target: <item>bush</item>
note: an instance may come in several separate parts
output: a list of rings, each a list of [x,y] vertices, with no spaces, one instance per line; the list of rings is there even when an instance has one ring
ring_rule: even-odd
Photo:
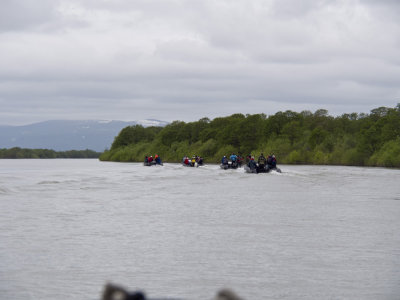
[[[372,156],[369,161],[368,164],[373,166],[390,167],[395,167],[400,168],[400,138],[395,139],[397,140],[393,140],[385,143],[381,149],[372,155]]]
[[[297,150],[293,150],[289,155],[285,163],[294,164],[298,164],[303,162],[301,154]]]
[[[341,164],[346,165],[356,165],[361,166],[365,165],[365,157],[364,153],[359,152],[357,149],[349,149],[343,154]]]
[[[198,151],[199,155],[205,158],[205,159],[209,159],[215,156],[216,153],[218,148],[217,142],[213,139],[210,139],[200,146]]]
[[[322,150],[319,150],[315,151],[313,156],[312,163],[315,164],[322,165],[327,164],[329,160],[329,156],[328,154],[321,151]]]
[[[228,157],[232,154],[230,153],[237,153],[237,150],[231,145],[227,145],[225,146],[220,148],[217,153],[216,153],[212,159],[214,162],[219,163],[220,163],[222,158],[224,155]]]

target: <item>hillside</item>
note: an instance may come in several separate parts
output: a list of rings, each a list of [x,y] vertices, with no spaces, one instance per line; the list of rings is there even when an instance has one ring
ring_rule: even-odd
[[[124,127],[143,123],[143,126],[165,126],[167,122],[155,120],[131,121],[133,122],[115,121],[85,120],[80,121],[60,120],[54,120],[20,126],[0,126],[0,148],[11,148],[16,147],[34,149],[51,149],[57,151],[80,150],[90,149],[98,152],[102,152],[107,148],[109,148],[114,139]]]

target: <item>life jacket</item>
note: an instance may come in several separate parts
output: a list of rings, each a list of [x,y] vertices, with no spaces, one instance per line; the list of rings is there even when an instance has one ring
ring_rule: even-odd
[[[260,156],[258,160],[258,163],[264,165],[266,161],[266,158],[264,156]]]

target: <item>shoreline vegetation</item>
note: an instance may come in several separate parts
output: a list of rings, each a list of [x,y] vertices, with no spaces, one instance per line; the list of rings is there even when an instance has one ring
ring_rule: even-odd
[[[8,149],[0,149],[0,159],[43,159],[66,158],[99,158],[102,152],[96,152],[88,149],[84,150],[55,151],[48,149],[30,149],[24,148],[15,147]]]
[[[345,114],[335,117],[328,115],[328,110],[320,109],[313,113],[309,111],[296,112],[288,110],[268,116],[264,114],[236,114],[226,117],[221,117],[213,119],[203,118],[195,122],[186,123],[181,121],[175,121],[164,127],[145,127],[138,125],[125,127],[115,138],[110,149],[102,153],[99,158],[102,161],[135,162],[143,162],[145,156],[158,154],[166,162],[181,162],[183,156],[201,155],[207,163],[218,163],[224,155],[235,153],[244,156],[251,154],[257,157],[261,153],[268,154],[274,153],[278,160],[278,164],[305,164],[328,165],[365,166],[390,167],[400,168],[400,102],[395,108],[381,107],[371,110],[370,114],[360,113]]]

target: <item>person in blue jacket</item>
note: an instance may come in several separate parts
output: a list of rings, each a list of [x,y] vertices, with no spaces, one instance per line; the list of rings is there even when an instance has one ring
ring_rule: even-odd
[[[236,165],[237,163],[237,154],[236,156],[233,152],[230,157],[230,159],[232,163],[232,165]]]

